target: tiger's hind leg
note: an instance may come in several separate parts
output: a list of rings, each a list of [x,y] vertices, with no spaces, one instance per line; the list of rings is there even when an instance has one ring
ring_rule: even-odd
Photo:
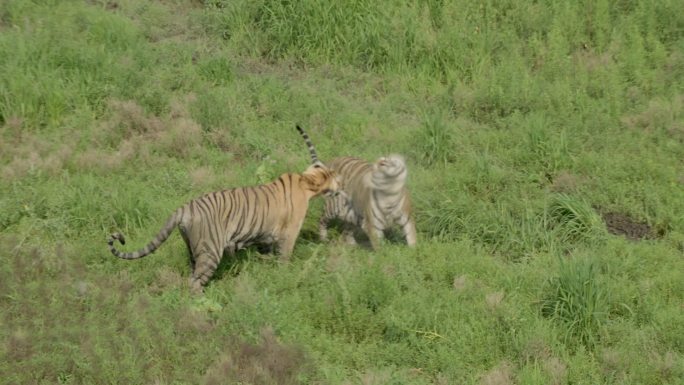
[[[334,197],[325,198],[325,204],[324,213],[319,221],[319,238],[323,241],[328,241],[328,227],[332,221],[338,219],[352,223],[356,220],[352,209],[351,208],[351,202],[346,194],[341,194]]]
[[[221,253],[202,251],[204,252],[197,253],[193,272],[190,281],[190,288],[196,293],[201,293],[204,287],[216,270],[220,262],[222,255]]]
[[[374,214],[372,207],[369,207],[362,221],[362,229],[368,237],[370,245],[373,250],[378,250],[384,239],[384,231],[385,229],[383,225],[379,220],[379,214]]]
[[[194,270],[195,266],[195,258],[186,228],[182,224],[178,226],[182,237],[186,245],[189,254],[191,271],[192,270]]]

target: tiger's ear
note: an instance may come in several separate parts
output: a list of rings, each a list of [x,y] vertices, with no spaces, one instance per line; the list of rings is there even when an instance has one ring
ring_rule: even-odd
[[[302,188],[313,191],[317,192],[321,190],[332,176],[329,173],[325,172],[325,166],[319,162],[312,165],[305,171],[301,175],[302,178],[300,183],[303,183]]]
[[[323,174],[319,173],[314,173],[306,172],[301,174],[301,178],[300,183],[302,188],[313,191],[318,191],[324,183],[325,178]]]

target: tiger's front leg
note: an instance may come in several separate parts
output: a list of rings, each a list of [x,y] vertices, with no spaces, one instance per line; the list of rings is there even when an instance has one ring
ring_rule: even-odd
[[[278,238],[277,243],[281,262],[288,262],[292,253],[297,238],[303,224],[305,212],[304,215],[297,215],[291,218],[289,226],[282,230],[282,234]]]
[[[278,241],[278,248],[280,256],[280,262],[288,262],[294,248],[295,241],[295,237],[288,236]]]
[[[413,247],[416,245],[417,239],[416,231],[415,222],[409,215],[405,215],[401,220],[403,221],[402,229],[404,234],[405,239],[409,247]]]
[[[403,228],[407,245],[410,247],[415,247],[417,240],[416,229],[414,220],[410,220]]]
[[[371,248],[374,250],[378,250],[384,238],[384,234],[383,230],[379,224],[374,223],[371,216],[366,215],[363,224],[362,228],[368,237],[370,242]]]

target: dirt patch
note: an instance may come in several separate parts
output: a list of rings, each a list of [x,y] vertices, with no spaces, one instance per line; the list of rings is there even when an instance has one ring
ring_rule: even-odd
[[[654,239],[656,235],[652,228],[647,224],[638,222],[632,218],[625,214],[613,212],[606,212],[601,214],[602,218],[606,225],[608,232],[615,235],[621,235],[632,240]]]

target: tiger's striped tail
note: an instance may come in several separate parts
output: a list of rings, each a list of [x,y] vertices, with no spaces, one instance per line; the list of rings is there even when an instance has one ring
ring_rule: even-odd
[[[183,208],[180,208],[168,219],[164,227],[159,232],[155,238],[142,249],[132,252],[123,252],[116,249],[114,245],[114,240],[118,240],[123,246],[125,243],[125,237],[120,233],[115,233],[111,234],[107,242],[107,243],[112,254],[123,259],[136,259],[144,257],[154,252],[162,244],[166,241],[170,234],[181,221],[183,210]]]
[[[304,139],[308,147],[312,160],[312,164],[314,164],[321,163],[318,157],[315,149],[314,146],[309,137],[303,129],[298,125],[296,125],[296,128]]]

